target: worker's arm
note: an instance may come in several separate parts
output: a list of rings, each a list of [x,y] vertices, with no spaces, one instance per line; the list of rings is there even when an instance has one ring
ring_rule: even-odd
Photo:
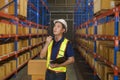
[[[43,48],[40,53],[40,58],[42,58],[46,57],[46,55],[48,48],[49,45],[52,40],[52,37],[50,36],[46,38],[46,42]]]
[[[75,59],[74,61],[74,57],[69,57],[68,60],[67,59],[64,63],[60,64],[53,64],[49,65],[53,68],[58,67],[68,66],[67,65],[74,63]]]

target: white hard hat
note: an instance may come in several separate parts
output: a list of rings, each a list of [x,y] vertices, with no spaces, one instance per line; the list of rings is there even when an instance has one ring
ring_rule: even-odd
[[[56,19],[58,20],[54,20],[54,25],[57,21],[58,22],[62,23],[65,27],[66,29],[66,33],[68,29],[67,28],[67,22],[63,19]]]

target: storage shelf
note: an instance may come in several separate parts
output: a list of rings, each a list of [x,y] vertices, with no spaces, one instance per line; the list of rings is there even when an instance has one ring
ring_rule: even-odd
[[[41,43],[31,46],[27,47],[17,51],[15,51],[11,53],[4,56],[2,56],[0,57],[0,61],[2,61],[14,56],[15,56],[21,53],[22,52],[27,51],[25,50],[29,50],[33,48],[43,44],[44,43],[46,42],[41,42]]]
[[[78,37],[90,39],[103,40],[117,40],[115,39],[120,40],[120,36],[116,36],[112,35],[114,36],[110,35],[95,35],[83,34],[79,34],[81,35],[77,34]]]
[[[4,35],[0,35],[0,39],[3,38],[16,38],[14,39],[21,37],[32,37],[37,36],[35,37],[40,36],[47,36],[49,34],[31,34],[23,35],[25,34],[21,35],[11,35],[13,34],[9,35],[5,34]]]
[[[120,67],[116,66],[118,64],[117,61],[118,60],[117,53],[120,49],[119,47],[120,39],[119,30],[120,26],[119,22],[120,24],[120,5],[118,6],[113,8],[100,14],[99,15],[94,17],[90,19],[90,17],[88,20],[84,21],[84,17],[80,17],[76,15],[80,13],[79,11],[81,10],[75,11],[76,16],[75,17],[75,21],[76,25],[74,26],[77,28],[75,28],[77,32],[76,35],[77,39],[76,40],[78,44],[78,47],[80,47],[84,49],[86,51],[93,56],[94,56],[94,59],[102,62],[107,65],[113,69],[113,71],[114,75],[113,80],[118,80],[118,76],[120,72]],[[101,55],[97,53],[97,41],[114,41],[113,52],[113,54],[112,54],[114,58],[113,58],[112,62],[108,61],[106,57],[105,59],[104,56],[99,56]],[[83,43],[82,45],[82,40],[80,43],[80,39],[84,39],[86,42],[87,44],[87,41],[91,41],[93,42],[89,44],[92,46],[92,50],[91,47],[87,47],[87,45]],[[108,28],[109,31],[109,27],[112,27],[110,29],[110,30],[113,29],[115,30],[113,32],[106,31]],[[110,22],[113,24],[110,26],[110,24],[108,26],[107,22],[108,23]],[[102,27],[101,26],[100,28],[101,24],[103,24]],[[81,5],[82,7],[85,5]],[[102,28],[107,27],[104,29]],[[88,8],[88,6],[85,7]],[[112,23],[111,20],[112,21],[114,22]],[[104,33],[105,31],[107,32],[105,33]],[[94,72],[96,71],[95,69]],[[87,1],[89,0],[85,0]],[[94,0],[90,0],[92,1]],[[99,30],[100,29],[102,30]],[[107,35],[108,34],[110,35]]]
[[[117,69],[120,73],[120,68],[117,66],[116,66],[101,56],[96,53],[96,54],[89,48],[85,46],[87,45],[83,44],[79,43],[79,44],[81,47],[82,48],[83,48],[87,51],[92,55],[95,57],[93,58],[96,58],[103,62],[112,68],[113,68],[113,70]]]
[[[118,18],[119,14],[115,14],[115,12],[120,12],[120,6],[116,7],[105,12],[106,13],[100,14],[100,15],[93,18],[94,19],[89,20],[86,22],[80,25],[79,26],[78,28],[86,28],[86,24],[87,25],[90,23],[94,23],[96,21],[111,15],[112,15],[114,16],[112,17],[117,16]],[[84,26],[85,27],[83,27],[83,26]]]
[[[12,16],[8,14],[1,12],[0,13],[0,17],[8,19],[12,20],[10,19],[17,21],[13,24],[17,24],[22,25],[18,22],[23,22],[27,24],[28,26],[31,25],[37,28],[38,27],[39,28],[43,28],[41,26],[43,25],[37,24],[36,23],[26,20],[19,20],[19,18],[14,16]],[[7,22],[5,20],[1,20],[3,22]],[[46,29],[46,25],[45,27],[42,29]]]
[[[10,6],[11,4],[11,2],[15,4],[13,6],[15,7],[14,12],[12,15],[6,13],[0,12],[0,18],[1,18],[0,22],[4,23],[5,24],[10,24],[15,26],[15,33],[13,34],[0,34],[0,39],[3,40],[8,38],[14,42],[14,52],[12,52],[2,56],[0,56],[0,62],[4,61],[5,60],[9,59],[13,60],[11,59],[17,60],[18,54],[19,56],[22,52],[26,51],[31,50],[39,46],[42,46],[45,42],[46,41],[43,41],[48,35],[49,34],[44,33],[39,34],[38,30],[37,32],[37,29],[41,29],[41,31],[47,30],[49,21],[49,17],[51,16],[46,16],[44,15],[49,14],[49,10],[47,6],[47,1],[43,0],[35,0],[37,1],[30,0],[32,1],[33,1],[32,3],[28,4],[28,9],[27,7],[28,12],[26,20],[20,18],[19,14],[17,12],[18,5],[17,4],[18,0],[14,0],[10,2],[8,2],[7,7],[5,4],[0,10],[2,10],[2,8],[5,8]],[[38,51],[37,52],[38,54],[32,57],[28,60],[18,67],[17,68],[17,69],[13,71],[8,75],[7,75],[2,79],[5,80],[6,80],[10,78],[11,76],[16,74],[17,76],[17,72],[28,63],[28,61],[32,59],[38,55],[39,54]],[[25,47],[19,50],[17,49],[18,44],[18,40],[22,40],[23,39],[28,39],[28,47]],[[31,41],[35,41],[30,39],[32,39],[33,38],[41,38],[43,42],[37,43],[39,44],[32,45]],[[29,31],[22,34],[20,34],[18,28],[20,27],[18,26],[23,27],[27,27],[27,31]],[[36,28],[35,31],[36,29],[37,33],[35,32],[36,34],[33,33],[34,29],[32,31],[32,28]],[[30,10],[33,10],[34,14],[31,14]],[[30,53],[30,57],[32,54],[33,53]],[[42,23],[40,23],[41,21],[39,20],[42,20]],[[31,1],[29,0],[28,1],[28,2]],[[30,5],[31,8],[29,8]],[[30,12],[30,16],[29,14]],[[38,47],[40,48],[42,47]],[[38,49],[34,49],[36,50]],[[16,66],[18,66],[17,64]],[[12,16],[13,15],[15,16]],[[27,33],[29,34],[26,34]]]
[[[4,76],[3,80],[9,79],[8,78],[17,73],[20,69],[26,65],[29,61],[30,60],[36,57],[39,53],[29,59],[19,66],[18,67],[18,68],[5,77]]]

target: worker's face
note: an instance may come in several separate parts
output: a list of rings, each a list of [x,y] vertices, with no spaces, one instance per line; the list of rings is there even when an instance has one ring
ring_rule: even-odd
[[[62,25],[62,24],[58,22],[56,23],[55,24],[53,30],[53,34],[56,35],[60,35],[64,33],[65,31],[65,30]]]

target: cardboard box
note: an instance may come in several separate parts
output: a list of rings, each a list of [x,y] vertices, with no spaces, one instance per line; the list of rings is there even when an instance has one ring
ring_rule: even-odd
[[[0,8],[1,8],[5,5],[5,1],[3,0],[1,1],[0,2]],[[0,12],[5,12],[5,9],[2,9]]]
[[[17,9],[18,15],[21,15],[27,17],[27,4],[28,0],[20,0],[16,1],[19,3],[17,3],[18,7],[17,5],[18,8]],[[2,12],[7,13],[13,15],[15,12],[15,7],[14,9],[15,5],[14,7],[15,3],[10,4],[7,8],[6,8],[2,10]],[[12,1],[13,0],[3,0],[1,1],[0,2],[0,8],[1,8],[5,5]]]
[[[40,34],[42,34],[42,29],[39,29],[38,32]]]
[[[32,75],[32,80],[45,80],[45,76],[37,75]]]
[[[0,56],[4,55],[3,54],[3,48],[4,48],[2,44],[0,44]]]
[[[0,33],[1,34],[5,34],[5,23],[0,22],[0,30],[1,28]]]
[[[28,63],[28,74],[31,75],[40,75],[45,76],[46,68],[46,60],[30,60]]]
[[[5,67],[2,65],[0,65],[0,80],[2,80],[5,76]]]
[[[96,13],[102,10],[110,9],[111,7],[110,2],[112,1],[108,0],[94,0],[94,13]]]
[[[5,68],[5,74],[6,76],[10,74],[12,70],[11,67],[11,63],[8,62],[8,63],[3,64]]]
[[[11,34],[16,34],[16,25],[12,24],[11,25]]]
[[[12,71],[16,70],[16,60],[14,60],[10,61],[10,62],[12,66]]]
[[[118,52],[117,53],[117,66],[120,67],[120,51]]]

